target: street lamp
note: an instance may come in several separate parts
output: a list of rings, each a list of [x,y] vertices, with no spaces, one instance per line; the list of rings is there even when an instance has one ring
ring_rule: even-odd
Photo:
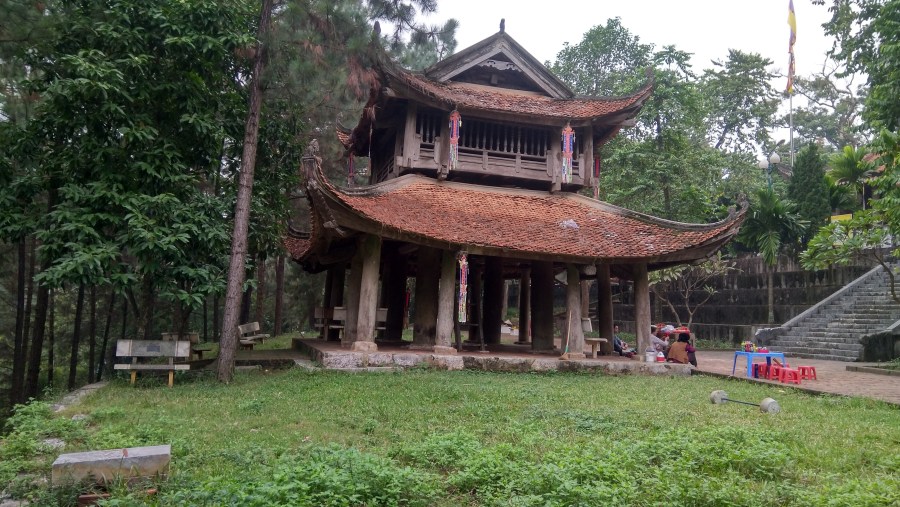
[[[771,193],[772,190],[772,180],[771,176],[773,171],[777,165],[781,162],[780,156],[775,152],[774,152],[769,156],[768,160],[762,158],[758,160],[758,167],[766,171],[767,177],[768,188]]]

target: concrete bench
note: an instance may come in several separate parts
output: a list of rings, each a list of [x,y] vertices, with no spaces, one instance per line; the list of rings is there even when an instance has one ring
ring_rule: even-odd
[[[179,333],[168,332],[170,333],[162,333],[162,341],[171,341],[186,340],[190,342],[191,346],[191,356],[188,360],[192,360],[194,355],[196,355],[198,360],[202,360],[203,353],[211,351],[212,349],[211,345],[207,343],[200,344],[199,333],[192,332],[183,334],[179,337]]]
[[[51,484],[58,485],[76,483],[89,478],[100,484],[108,483],[114,480],[141,477],[167,476],[171,455],[171,445],[160,445],[158,446],[139,447],[61,454],[52,465]]]
[[[263,343],[265,339],[270,337],[270,335],[259,333],[260,329],[260,326],[258,322],[251,322],[249,323],[238,326],[238,331],[240,348],[252,350],[253,346],[258,342]]]
[[[589,344],[591,347],[591,352],[592,358],[597,358],[597,354],[598,346],[602,343],[606,343],[608,340],[605,338],[589,338],[584,338],[585,344]]]
[[[114,370],[131,370],[130,383],[135,384],[137,371],[168,371],[168,386],[172,387],[174,383],[174,370],[190,370],[190,364],[175,364],[175,358],[189,358],[191,353],[189,341],[137,340],[117,340],[116,357],[131,357],[131,363],[119,363],[114,365]],[[154,363],[138,363],[139,358],[166,358],[168,362],[164,364]]]

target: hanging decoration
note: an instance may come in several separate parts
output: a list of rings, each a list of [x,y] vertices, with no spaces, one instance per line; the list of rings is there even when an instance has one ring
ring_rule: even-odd
[[[599,200],[599,188],[600,166],[600,158],[598,153],[594,160],[594,168],[593,185],[594,199]]]
[[[568,123],[562,131],[562,183],[571,183],[572,179],[573,165],[573,154],[575,142],[575,132]]]
[[[454,170],[458,168],[459,160],[459,144],[460,130],[462,125],[461,114],[455,109],[451,113],[449,119],[450,141],[449,166],[447,170]]]
[[[348,170],[347,183],[348,187],[353,187],[355,180],[355,168],[354,159],[352,151],[351,151],[348,158]]]
[[[459,265],[459,282],[458,305],[458,320],[461,324],[467,322],[467,293],[468,267],[467,252],[462,251],[458,253],[457,258]]]

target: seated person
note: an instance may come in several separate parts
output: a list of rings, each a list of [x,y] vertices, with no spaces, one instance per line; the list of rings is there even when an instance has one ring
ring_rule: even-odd
[[[619,326],[615,324],[614,329],[614,351],[621,356],[633,357],[634,353],[634,350],[630,348],[628,344],[622,340],[619,336]]]
[[[668,335],[664,334],[660,327],[656,326],[651,326],[651,331],[650,344],[657,352],[661,352],[666,353],[667,349],[669,348]]]
[[[696,357],[694,354],[696,350],[690,343],[690,335],[687,333],[679,333],[677,340],[669,349],[667,359],[670,362],[685,364],[689,363],[696,367],[697,365]]]

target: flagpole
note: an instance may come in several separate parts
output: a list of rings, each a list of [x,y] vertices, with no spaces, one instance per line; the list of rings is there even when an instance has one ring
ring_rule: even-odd
[[[793,172],[794,160],[794,136],[793,113],[793,92],[791,91],[789,98],[789,105],[790,111],[789,115],[790,131],[790,157],[791,169]]]

